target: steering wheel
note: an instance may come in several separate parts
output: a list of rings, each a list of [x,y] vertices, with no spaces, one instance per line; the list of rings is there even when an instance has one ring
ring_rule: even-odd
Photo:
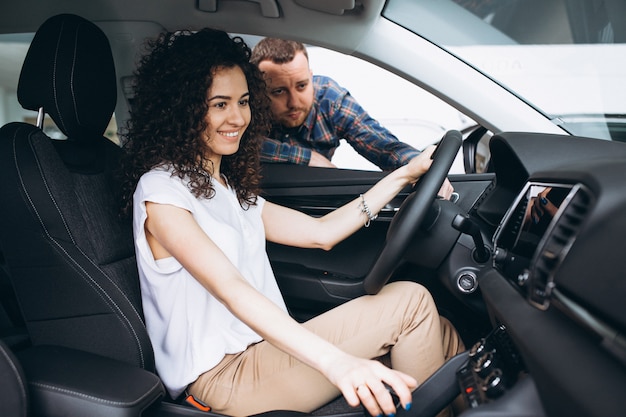
[[[418,181],[413,192],[408,195],[393,218],[388,230],[384,247],[363,282],[364,289],[367,294],[377,294],[388,281],[404,255],[406,250],[419,228],[443,183],[462,144],[462,136],[459,131],[451,130],[446,133],[437,146],[432,156],[433,162],[430,168]]]

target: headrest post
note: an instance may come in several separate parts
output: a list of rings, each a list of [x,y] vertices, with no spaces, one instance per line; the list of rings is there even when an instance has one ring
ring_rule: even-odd
[[[37,122],[36,123],[38,128],[43,130],[44,119],[45,115],[44,108],[42,107],[41,106],[38,110]]]

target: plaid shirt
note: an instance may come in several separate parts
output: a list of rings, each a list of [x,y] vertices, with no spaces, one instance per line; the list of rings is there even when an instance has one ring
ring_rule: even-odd
[[[267,162],[291,163],[308,165],[313,149],[330,160],[343,138],[361,155],[384,171],[392,170],[403,165],[420,152],[416,149],[400,141],[393,134],[383,127],[362,108],[346,89],[340,86],[331,78],[323,76],[313,76],[315,100],[312,109],[300,128],[289,129],[275,125],[262,147],[261,160]]]

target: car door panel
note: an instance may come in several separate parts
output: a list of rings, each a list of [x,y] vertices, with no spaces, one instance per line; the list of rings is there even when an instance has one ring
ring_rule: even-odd
[[[329,251],[318,249],[302,249],[268,242],[267,251],[278,282],[287,304],[296,318],[306,319],[352,298],[384,245],[388,227],[394,215],[412,188],[407,187],[379,213],[379,218],[368,227],[364,227]],[[319,168],[281,164],[263,165],[263,195],[267,200],[299,210],[314,216],[321,216],[354,199],[366,191],[387,173],[380,172]],[[492,176],[488,174],[450,176],[450,180],[459,196],[457,203],[466,213],[492,183]]]

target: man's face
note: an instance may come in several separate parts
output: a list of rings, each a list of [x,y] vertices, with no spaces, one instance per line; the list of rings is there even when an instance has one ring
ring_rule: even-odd
[[[314,92],[312,81],[312,74],[306,56],[300,51],[290,63],[276,64],[268,60],[259,62],[259,68],[264,74],[268,95],[271,100],[271,109],[274,122],[290,128],[300,126],[304,121],[313,106]]]

